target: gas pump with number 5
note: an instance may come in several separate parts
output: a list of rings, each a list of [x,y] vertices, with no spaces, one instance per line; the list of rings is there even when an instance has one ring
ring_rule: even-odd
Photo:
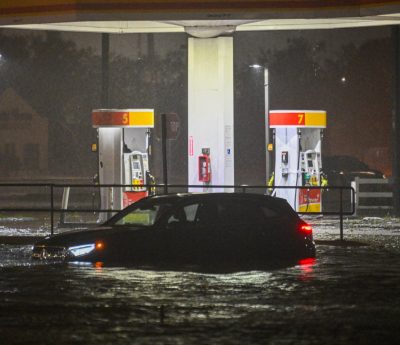
[[[199,181],[208,184],[211,182],[211,168],[210,153],[210,149],[208,148],[204,148],[202,149],[202,153],[198,158],[198,165]]]
[[[105,187],[100,189],[101,209],[115,210],[117,211],[142,198],[147,196],[150,192],[148,187],[144,187],[143,185],[149,184],[148,178],[150,176],[149,162],[151,129],[154,128],[154,109],[96,109],[92,111],[92,126],[97,129],[98,137],[98,154],[99,170],[98,175],[100,185],[126,185],[126,187]],[[99,217],[101,222],[108,219],[113,212],[101,213]]]

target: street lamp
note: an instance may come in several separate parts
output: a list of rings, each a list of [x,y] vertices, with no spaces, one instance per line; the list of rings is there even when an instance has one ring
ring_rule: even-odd
[[[270,153],[268,147],[271,138],[270,134],[269,125],[269,77],[268,68],[259,64],[253,64],[248,67],[258,70],[264,69],[264,94],[265,108],[264,106],[265,112],[265,141],[266,163],[266,181],[268,181],[270,177],[272,165],[270,161]]]

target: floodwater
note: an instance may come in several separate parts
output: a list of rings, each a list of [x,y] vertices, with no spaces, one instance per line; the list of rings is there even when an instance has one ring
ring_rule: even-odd
[[[365,242],[368,246],[340,246],[329,240],[338,239],[338,223],[336,219],[312,219],[317,241],[317,259],[278,269],[222,274],[144,270],[130,267],[101,267],[73,264],[56,264],[30,263],[30,246],[0,245],[0,344],[233,344],[400,344],[400,224],[398,220],[371,218],[345,221],[345,239]]]

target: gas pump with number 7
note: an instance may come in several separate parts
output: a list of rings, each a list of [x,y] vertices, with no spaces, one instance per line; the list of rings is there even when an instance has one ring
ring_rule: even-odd
[[[274,131],[275,164],[274,175],[274,186],[296,187],[294,188],[276,188],[274,192],[276,196],[286,199],[297,212],[321,212],[322,206],[321,189],[309,188],[311,189],[297,187],[316,187],[321,186],[322,180],[321,147],[322,132],[326,125],[326,111],[295,110],[274,110],[269,112],[269,125]]]

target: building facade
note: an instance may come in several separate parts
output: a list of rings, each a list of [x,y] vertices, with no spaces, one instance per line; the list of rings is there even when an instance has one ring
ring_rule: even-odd
[[[9,88],[0,94],[0,177],[5,178],[11,178],[16,177],[23,178],[25,175],[30,177],[34,176],[47,175],[48,171],[48,120],[39,115],[27,102],[12,89]]]

